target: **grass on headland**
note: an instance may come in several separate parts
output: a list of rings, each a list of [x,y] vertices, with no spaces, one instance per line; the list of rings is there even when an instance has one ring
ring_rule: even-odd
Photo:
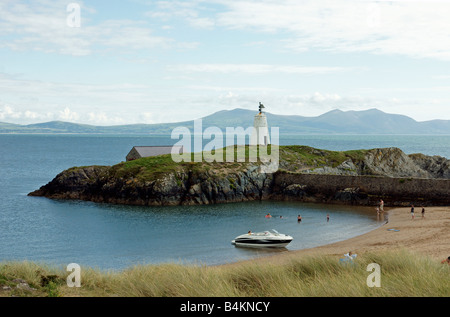
[[[130,161],[122,162],[113,166],[109,173],[112,173],[115,177],[122,178],[136,177],[141,180],[151,180],[170,172],[180,172],[188,170],[195,171],[203,171],[213,169],[218,169],[229,168],[236,171],[245,169],[246,164],[251,163],[260,164],[262,155],[268,156],[279,147],[277,146],[269,145],[263,149],[257,147],[250,150],[249,145],[241,146],[234,146],[214,150],[208,152],[186,153],[183,161],[179,162],[175,162],[172,158],[171,154],[167,154],[142,158]]]
[[[14,262],[0,264],[0,296],[73,296],[96,297],[110,296],[153,297],[302,297],[314,296],[327,297],[356,296],[392,296],[396,297],[415,296],[433,297],[450,296],[450,266],[442,264],[427,257],[404,251],[402,252],[381,252],[359,255],[353,265],[343,264],[336,256],[311,256],[299,257],[282,264],[248,262],[239,265],[211,266],[170,264],[136,266],[119,272],[105,272],[81,267],[81,288],[69,288],[65,282],[68,274],[65,270],[53,268],[29,262]],[[381,287],[368,287],[366,281],[371,272],[365,271],[369,263],[378,263],[381,268]],[[18,279],[25,280],[32,289],[23,289],[16,286]]]
[[[117,164],[113,166],[110,172],[116,177],[125,178],[132,177],[136,177],[142,180],[150,180],[169,172],[179,172],[185,170],[195,170],[202,171],[210,169],[216,169],[229,168],[235,170],[244,169],[247,163],[252,162],[261,163],[260,158],[265,157],[279,161],[279,165],[281,169],[295,172],[305,169],[317,168],[327,166],[335,167],[348,160],[351,160],[356,163],[363,160],[368,150],[333,151],[317,149],[307,146],[292,145],[288,146],[281,146],[269,145],[266,147],[261,147],[251,150],[248,145],[240,146],[235,146],[218,149],[214,149],[209,152],[189,153],[187,161],[174,162],[170,154],[142,158]],[[273,155],[278,152],[280,155]]]

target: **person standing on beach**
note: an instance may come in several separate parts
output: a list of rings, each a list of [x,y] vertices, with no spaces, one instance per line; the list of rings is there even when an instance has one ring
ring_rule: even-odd
[[[423,220],[425,216],[425,209],[422,205],[422,212],[421,210],[422,218]]]
[[[414,218],[414,205],[411,205],[411,216],[413,220]]]

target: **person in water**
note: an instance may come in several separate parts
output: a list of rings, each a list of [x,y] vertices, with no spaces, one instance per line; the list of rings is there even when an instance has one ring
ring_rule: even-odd
[[[384,202],[381,198],[380,200],[379,207],[380,212],[384,212]]]
[[[301,214],[300,216],[299,214],[297,218],[298,222],[301,222],[302,220]]]
[[[265,217],[267,218],[271,218],[272,217],[269,212]]]

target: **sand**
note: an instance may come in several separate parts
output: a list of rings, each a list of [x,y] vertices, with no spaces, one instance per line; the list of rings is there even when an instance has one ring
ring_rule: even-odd
[[[293,257],[297,257],[305,255],[332,255],[341,256],[350,251],[357,254],[388,250],[398,250],[405,249],[431,257],[437,260],[441,260],[450,256],[450,207],[425,207],[425,217],[422,218],[420,207],[415,207],[415,219],[411,218],[410,208],[397,208],[385,211],[388,221],[387,223],[365,234],[342,241],[318,247],[287,252],[251,260],[252,261],[267,261],[274,262],[288,260]]]

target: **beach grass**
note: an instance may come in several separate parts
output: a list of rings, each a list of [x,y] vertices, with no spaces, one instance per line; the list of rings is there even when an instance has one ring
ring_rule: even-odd
[[[81,267],[81,287],[68,287],[65,280],[69,274],[64,269],[31,262],[4,262],[0,264],[0,296],[51,296],[62,297],[67,296],[100,297],[118,296],[123,297],[320,297],[444,297],[450,296],[450,266],[439,262],[432,258],[405,250],[401,251],[390,251],[368,252],[358,256],[353,263],[344,263],[339,261],[339,257],[330,255],[315,255],[299,256],[279,263],[276,259],[272,261],[252,261],[216,266],[178,264],[173,263],[154,265],[139,265],[120,271],[104,271]],[[370,263],[380,264],[380,287],[369,287],[366,282],[371,272],[366,269]],[[32,289],[25,289],[17,287],[18,279],[26,281]]]

